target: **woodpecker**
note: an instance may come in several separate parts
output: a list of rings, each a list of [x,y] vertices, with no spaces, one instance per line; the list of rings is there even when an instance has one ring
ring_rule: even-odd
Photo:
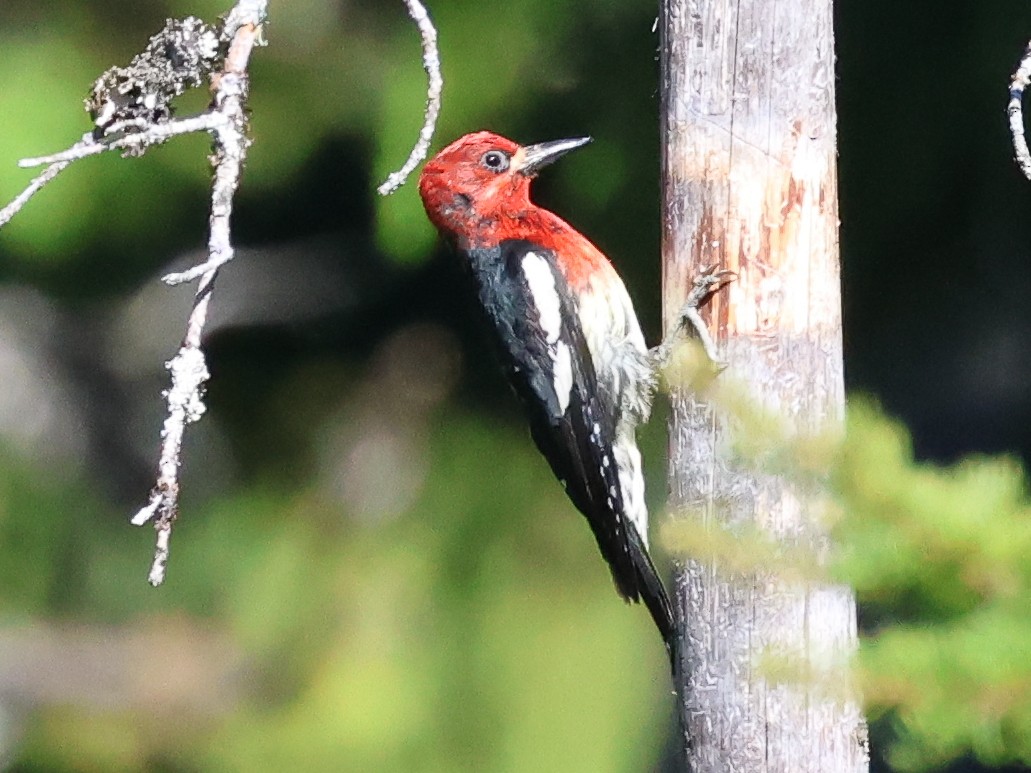
[[[534,441],[573,502],[588,521],[620,595],[628,602],[644,601],[676,665],[676,646],[671,603],[648,552],[648,522],[641,457],[635,438],[635,428],[649,416],[656,387],[656,355],[647,347],[627,289],[609,261],[588,239],[555,214],[530,202],[530,182],[540,169],[591,140],[586,137],[522,146],[497,134],[483,131],[460,137],[425,165],[418,186],[428,217],[463,260],[508,379],[525,408]],[[722,272],[702,281],[702,298],[722,281]]]

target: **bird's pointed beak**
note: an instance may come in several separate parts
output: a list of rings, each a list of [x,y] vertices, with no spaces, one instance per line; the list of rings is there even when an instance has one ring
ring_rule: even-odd
[[[581,137],[540,143],[523,147],[515,160],[518,172],[526,176],[533,176],[542,168],[548,165],[567,153],[591,142],[592,137]]]

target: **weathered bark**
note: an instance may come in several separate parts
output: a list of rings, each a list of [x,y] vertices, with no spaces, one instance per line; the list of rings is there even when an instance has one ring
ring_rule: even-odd
[[[664,227],[664,306],[669,323],[701,268],[715,264],[739,275],[703,312],[730,365],[724,376],[750,383],[755,398],[804,433],[840,420],[844,402],[838,257],[832,0],[662,0],[661,37]],[[867,769],[865,726],[856,703],[829,696],[815,684],[776,685],[766,680],[758,663],[766,655],[795,657],[821,671],[843,665],[856,646],[855,606],[849,589],[790,581],[765,570],[744,576],[687,558],[677,569],[676,592],[684,639],[680,695],[690,769],[696,773],[858,773]],[[727,454],[725,419],[687,392],[673,392],[670,465],[671,504],[681,517],[730,529],[752,524],[789,543],[818,546],[823,538],[810,521],[806,502],[784,479],[734,463]]]

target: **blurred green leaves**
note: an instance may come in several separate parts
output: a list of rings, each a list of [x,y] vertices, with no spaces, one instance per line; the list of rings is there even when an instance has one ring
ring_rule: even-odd
[[[67,611],[88,626],[99,620],[131,631],[155,614],[185,614],[204,627],[218,630],[241,651],[243,662],[197,693],[236,683],[237,702],[205,716],[189,705],[181,721],[161,701],[162,661],[152,663],[156,705],[131,690],[123,705],[111,706],[103,693],[65,705],[40,705],[21,759],[44,769],[142,769],[163,758],[201,769],[285,770],[305,766],[318,770],[641,770],[654,762],[667,706],[664,651],[642,610],[619,604],[590,536],[522,432],[485,424],[450,407],[430,439],[433,474],[415,505],[394,521],[363,523],[349,516],[346,502],[331,502],[315,491],[241,491],[188,514],[175,534],[169,586],[156,593],[144,583],[150,530],[133,530],[106,507],[106,527],[74,527],[89,514],[78,505],[80,485],[39,487],[15,464],[0,465],[0,554],[6,610],[45,616],[53,609],[49,591],[58,577],[76,585],[80,602]],[[171,736],[159,730],[171,721]]]
[[[865,697],[872,707],[894,710],[899,735],[890,759],[901,769],[927,770],[970,751],[987,763],[1031,762],[1031,594],[1031,510],[1026,479],[1019,465],[1010,459],[969,459],[945,469],[914,462],[907,435],[899,425],[879,417],[871,407],[860,403],[851,407],[848,440],[833,473],[843,515],[835,533],[840,549],[837,575],[853,584],[874,621],[874,633],[862,643],[860,658]]]

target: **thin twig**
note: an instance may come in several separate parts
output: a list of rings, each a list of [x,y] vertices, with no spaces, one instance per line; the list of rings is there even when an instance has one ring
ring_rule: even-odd
[[[1022,100],[1025,89],[1031,80],[1031,43],[1029,43],[1014,75],[1011,82],[1007,109],[1016,160],[1026,178],[1031,179],[1031,153],[1027,144],[1022,109]]]
[[[65,150],[51,155],[24,159],[18,162],[19,167],[29,168],[46,164],[68,163],[111,150],[137,149],[161,143],[173,137],[189,133],[217,130],[225,120],[225,116],[217,112],[208,112],[196,116],[150,125],[145,131],[136,131],[108,140],[94,140],[91,135]]]
[[[53,162],[49,167],[31,181],[27,187],[19,195],[0,211],[0,228],[10,221],[34,195],[62,171],[69,166],[70,161]],[[85,133],[78,144],[87,144],[93,140],[92,133]]]
[[[16,215],[30,198],[68,166],[70,162],[54,163],[32,180],[28,186],[19,195],[0,211],[0,227],[2,227]]]
[[[423,53],[423,66],[428,78],[427,100],[424,115],[424,122],[417,141],[401,169],[389,175],[385,182],[380,185],[377,190],[380,195],[386,196],[397,190],[421,161],[426,158],[433,135],[440,110],[443,85],[437,41],[437,32],[426,9],[419,0],[405,0],[410,16],[417,24],[422,41]]]
[[[162,281],[170,286],[175,286],[193,281],[218,268],[227,263],[232,259],[233,255],[231,252],[228,254],[223,254],[215,258],[210,258],[204,262],[181,272],[172,272],[161,277]]]

